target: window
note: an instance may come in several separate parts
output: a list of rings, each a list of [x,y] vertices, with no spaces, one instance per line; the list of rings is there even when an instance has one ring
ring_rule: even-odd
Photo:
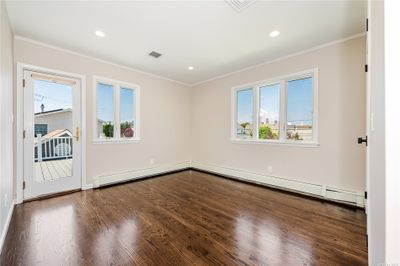
[[[114,116],[115,118],[114,109],[114,90],[113,86],[108,84],[98,83],[97,86],[97,110],[98,138],[114,138]]]
[[[120,137],[123,138],[133,138],[135,133],[135,118],[134,120],[135,114],[135,110],[134,106],[135,102],[135,94],[134,90],[127,88],[121,88],[120,93]]]
[[[259,88],[259,130],[258,128],[259,139],[279,139],[280,133],[280,118],[280,86],[279,82],[274,84],[266,85]]]
[[[237,120],[236,127],[236,136],[241,139],[251,139],[253,135],[253,93],[252,89],[245,89],[237,91],[237,111],[236,113],[237,117],[236,122]]]
[[[138,121],[139,105],[138,99],[139,95],[139,87],[136,85],[126,83],[102,78],[95,77],[96,103],[96,130],[95,139],[98,141],[116,141],[139,140],[139,125]]]
[[[287,106],[286,133],[287,139],[295,141],[306,141],[311,142],[313,138],[313,82],[312,77],[299,79],[287,81]]]
[[[38,134],[41,134],[43,136],[47,134],[48,132],[48,125],[46,124],[35,124],[34,127],[34,135],[36,138]]]
[[[317,77],[317,69],[273,79],[271,81],[255,83],[249,86],[235,88],[232,90],[234,118],[232,140],[253,141],[267,143],[317,144],[317,85],[316,81]]]

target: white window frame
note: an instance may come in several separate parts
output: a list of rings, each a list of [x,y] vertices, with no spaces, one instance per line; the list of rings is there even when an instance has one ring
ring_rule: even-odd
[[[235,143],[260,144],[285,145],[292,146],[319,147],[318,136],[318,68],[317,68],[307,70],[277,77],[266,80],[251,83],[233,87],[231,90],[231,141]],[[305,78],[312,77],[313,79],[313,129],[312,127],[313,134],[312,141],[295,141],[286,139],[287,112],[287,85],[289,81]],[[279,116],[280,130],[279,139],[275,140],[267,139],[259,139],[259,107],[260,103],[259,94],[260,88],[269,85],[276,84],[280,83],[280,111]],[[237,128],[237,91],[246,90],[251,88],[253,91],[253,135],[251,139],[241,139],[236,136]]]
[[[140,137],[140,86],[135,84],[125,82],[102,77],[97,76],[93,76],[93,95],[94,106],[93,110],[94,118],[93,130],[94,134],[94,143],[102,144],[105,143],[121,143],[138,142],[141,140]],[[100,83],[112,86],[114,91],[114,137],[110,138],[98,138],[99,135],[97,131],[97,84]],[[135,100],[134,104],[135,112],[135,128],[134,137],[130,138],[120,138],[120,90],[123,89],[132,89],[135,93]]]

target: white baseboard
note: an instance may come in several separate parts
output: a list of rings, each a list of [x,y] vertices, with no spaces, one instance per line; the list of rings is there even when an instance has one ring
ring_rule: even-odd
[[[133,180],[184,169],[191,168],[210,172],[241,180],[248,181],[263,185],[296,192],[316,197],[360,207],[364,207],[365,205],[364,192],[346,190],[315,184],[298,181],[285,178],[270,176],[232,168],[219,166],[211,164],[193,161],[191,163],[190,161],[178,163],[161,165],[108,175],[94,177],[94,183],[86,185],[85,189],[89,189],[111,184]]]
[[[81,189],[84,190],[94,189],[92,188],[94,187],[93,184],[83,184]]]
[[[115,183],[123,182],[152,176],[169,172],[185,169],[190,167],[190,161],[185,162],[161,165],[157,165],[153,167],[138,169],[130,171],[119,173],[109,175],[99,176],[95,177],[93,186],[94,188]]]
[[[0,239],[0,254],[1,254],[6,237],[9,227],[13,213],[15,204],[14,200],[11,204],[4,226],[2,229]]]
[[[364,193],[360,192],[345,190],[321,185],[302,182],[279,177],[269,176],[242,170],[219,166],[211,164],[192,161],[191,164],[191,168],[197,169],[222,175],[229,177],[252,182],[259,184],[283,189],[330,200],[364,208],[365,204]]]

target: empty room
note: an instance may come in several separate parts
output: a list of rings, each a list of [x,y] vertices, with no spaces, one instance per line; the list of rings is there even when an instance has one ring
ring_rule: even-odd
[[[297,1],[226,0],[204,1],[2,1],[0,5],[1,18],[0,99],[0,265],[363,265],[400,265],[400,155],[398,87],[399,7],[396,1],[341,0],[335,1]]]

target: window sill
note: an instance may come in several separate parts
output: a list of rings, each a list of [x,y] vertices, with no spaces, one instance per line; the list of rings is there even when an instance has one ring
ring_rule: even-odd
[[[93,142],[93,144],[125,144],[138,143],[142,141],[139,139],[94,139]]]
[[[254,140],[236,139],[231,139],[231,142],[237,144],[253,144],[271,145],[282,146],[301,147],[306,147],[315,148],[320,146],[320,144],[315,142],[302,142],[298,143],[292,142],[286,141],[288,142],[280,141],[260,140]]]

